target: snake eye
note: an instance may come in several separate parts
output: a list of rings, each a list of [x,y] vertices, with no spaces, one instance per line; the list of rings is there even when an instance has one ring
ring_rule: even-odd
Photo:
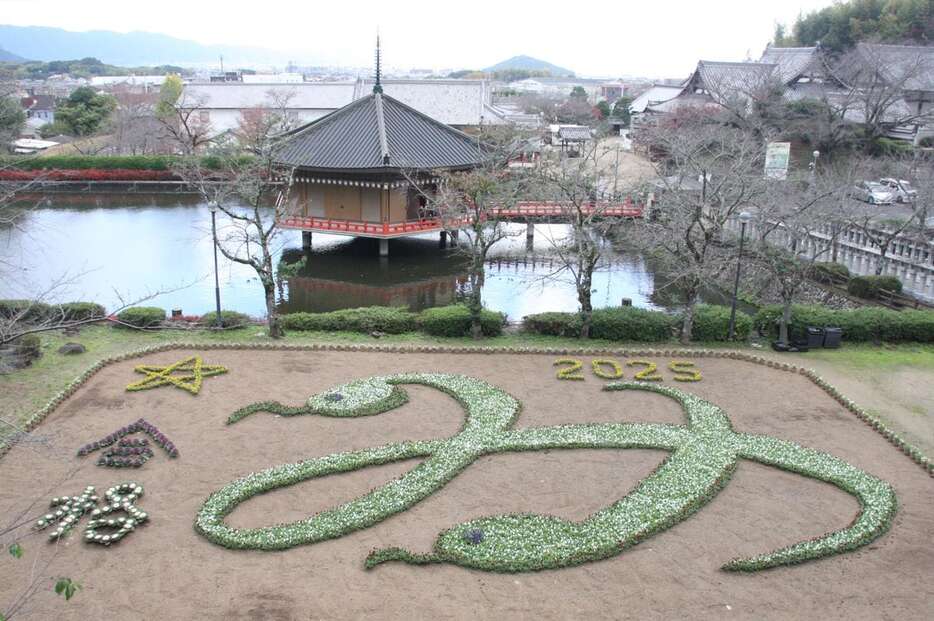
[[[472,545],[477,545],[481,543],[484,539],[484,534],[482,530],[478,529],[471,529],[464,532],[464,540],[468,543]]]

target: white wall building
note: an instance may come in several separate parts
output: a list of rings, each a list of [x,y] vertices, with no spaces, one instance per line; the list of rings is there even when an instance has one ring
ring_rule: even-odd
[[[182,105],[198,108],[217,133],[237,128],[244,110],[264,107],[273,109],[281,107],[278,102],[287,101],[285,108],[302,124],[315,120],[372,92],[373,80],[361,79],[354,82],[251,83],[239,82],[199,83],[187,84],[183,92]],[[488,83],[482,80],[381,80],[384,93],[443,123],[457,127],[469,127],[484,124],[502,124],[507,122],[502,113],[491,105],[491,93]]]

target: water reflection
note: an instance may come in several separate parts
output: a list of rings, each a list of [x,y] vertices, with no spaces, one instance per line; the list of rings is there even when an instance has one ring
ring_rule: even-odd
[[[0,260],[13,265],[0,281],[0,298],[32,296],[67,274],[70,284],[57,294],[58,301],[77,299],[96,300],[113,309],[123,299],[134,299],[155,291],[168,290],[147,303],[181,309],[187,314],[201,314],[213,309],[213,265],[209,210],[191,196],[155,195],[74,194],[45,196],[41,207],[25,215],[19,227],[0,231]],[[437,235],[391,240],[389,259],[379,259],[376,241],[315,233],[305,269],[284,281],[281,308],[286,311],[323,311],[370,305],[400,305],[416,310],[454,302],[466,284],[466,258],[455,249],[440,247]],[[532,312],[575,310],[578,306],[572,281],[557,272],[559,267],[550,257],[553,242],[566,234],[566,226],[538,225],[532,247],[527,250],[524,224],[512,226],[513,235],[495,247],[488,265],[483,295],[485,305],[517,319]],[[619,305],[623,298],[630,298],[636,306],[652,308],[656,277],[640,256],[616,250],[609,265],[594,275],[593,296],[595,307]],[[265,314],[262,289],[252,268],[220,259],[222,306],[258,316]],[[299,231],[283,231],[278,249],[301,246]]]

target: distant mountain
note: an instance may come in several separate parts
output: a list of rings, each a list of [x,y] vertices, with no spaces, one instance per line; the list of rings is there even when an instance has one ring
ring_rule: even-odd
[[[49,27],[0,25],[0,46],[10,53],[32,59],[46,61],[92,57],[97,58],[108,64],[127,66],[175,64],[216,64],[222,54],[228,67],[238,64],[284,64],[288,59],[285,54],[260,48],[214,45],[208,45],[155,33],[139,32],[121,33],[110,31],[75,32]]]
[[[0,62],[22,62],[26,60],[26,59],[13,53],[8,51],[2,47],[0,47]]]
[[[553,77],[570,76],[576,75],[573,71],[557,66],[548,62],[524,55],[519,55],[482,70],[485,72],[512,70],[537,71],[548,71]]]

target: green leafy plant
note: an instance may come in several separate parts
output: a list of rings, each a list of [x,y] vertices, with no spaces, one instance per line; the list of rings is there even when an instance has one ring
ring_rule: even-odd
[[[221,327],[227,329],[241,328],[248,326],[251,322],[251,318],[246,314],[230,310],[221,310]],[[208,327],[216,327],[217,312],[209,312],[201,317],[198,322],[200,325]]]
[[[600,308],[593,312],[592,326],[590,333],[590,338],[618,341],[651,342],[665,341],[671,339],[673,323],[672,318],[663,312],[647,310],[634,307]]]
[[[68,601],[82,588],[80,583],[76,582],[70,578],[66,577],[61,577],[57,579],[54,587],[54,591],[57,595],[61,595]]]
[[[281,317],[283,329],[301,331],[347,331],[365,333],[377,331],[389,334],[398,334],[415,331],[417,327],[416,319],[417,315],[404,308],[394,307],[380,307],[376,306],[341,310],[323,313],[311,313],[301,312],[288,314]]]
[[[469,335],[471,331],[471,318],[469,309],[463,305],[453,305],[443,307],[429,308],[418,315],[417,324],[421,330],[433,336],[460,337]],[[486,310],[482,310],[480,318],[483,336],[500,336],[506,318],[502,313]]]
[[[709,342],[723,342],[729,340],[729,327],[730,309],[723,306],[700,304],[695,307],[691,334],[694,341]],[[747,339],[752,326],[752,321],[751,317],[741,312],[737,312],[735,318],[735,335],[734,340],[743,341]]]
[[[901,294],[903,286],[900,280],[893,276],[877,276],[869,275],[867,276],[858,276],[851,278],[847,284],[847,289],[850,294],[866,299],[877,299],[882,290]]]
[[[127,324],[131,327],[142,328],[154,327],[159,325],[166,320],[166,310],[158,307],[132,307],[122,311],[116,315],[120,323],[114,325],[118,327],[127,327],[120,324]]]

